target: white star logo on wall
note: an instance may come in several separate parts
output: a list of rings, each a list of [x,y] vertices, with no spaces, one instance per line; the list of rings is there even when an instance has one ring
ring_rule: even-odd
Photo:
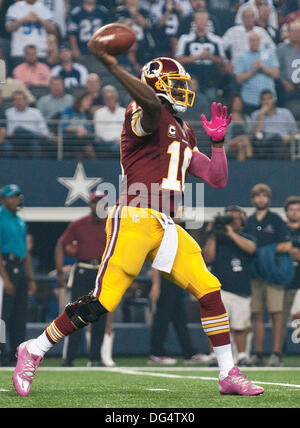
[[[88,203],[89,199],[89,196],[92,189],[94,187],[102,181],[102,178],[94,177],[87,177],[82,163],[80,161],[77,166],[73,177],[61,177],[57,178],[57,181],[64,186],[69,189],[69,191],[65,203],[66,206],[69,206],[79,199],[81,199]]]

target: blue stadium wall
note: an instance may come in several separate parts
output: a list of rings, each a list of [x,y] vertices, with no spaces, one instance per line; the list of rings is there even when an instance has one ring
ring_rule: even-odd
[[[243,162],[229,161],[229,181],[226,189],[216,190],[205,185],[205,206],[214,207],[220,207],[229,204],[238,204],[245,207],[250,206],[249,194],[252,186],[259,182],[267,183],[273,190],[272,207],[282,207],[285,198],[290,195],[300,195],[300,165],[298,161],[256,161]],[[46,160],[0,160],[0,186],[9,183],[17,183],[22,187],[25,197],[25,207],[64,207],[69,190],[58,181],[58,177],[73,177],[79,161],[69,160],[60,161]],[[121,171],[119,159],[105,159],[93,161],[82,161],[86,177],[98,177],[104,182],[112,183],[118,188]],[[76,207],[87,205],[82,199],[78,199],[71,206]],[[187,182],[197,183],[192,176],[187,176]]]

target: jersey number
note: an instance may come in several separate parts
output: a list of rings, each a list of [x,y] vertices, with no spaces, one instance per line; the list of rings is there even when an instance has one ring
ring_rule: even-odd
[[[169,145],[167,153],[170,155],[169,169],[167,178],[163,178],[162,184],[162,188],[175,191],[184,191],[185,187],[185,181],[187,169],[190,163],[192,156],[192,151],[190,147],[186,147],[183,154],[183,160],[181,170],[181,180],[178,180],[178,176],[180,161],[180,149],[181,143],[178,141],[174,141]]]

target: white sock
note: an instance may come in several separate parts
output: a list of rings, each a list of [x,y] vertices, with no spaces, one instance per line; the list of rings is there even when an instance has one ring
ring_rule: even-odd
[[[220,371],[219,378],[222,380],[227,377],[229,372],[234,366],[234,362],[232,352],[231,344],[215,347],[213,348],[218,362],[218,364]]]
[[[247,359],[247,353],[245,352],[239,352],[238,355],[238,361],[243,359]]]
[[[43,332],[40,336],[31,342],[28,346],[28,350],[31,354],[43,357],[47,351],[48,352],[53,346],[53,345],[48,339],[45,332]]]

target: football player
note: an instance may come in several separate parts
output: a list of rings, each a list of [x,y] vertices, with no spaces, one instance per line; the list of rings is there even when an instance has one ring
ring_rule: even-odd
[[[94,289],[91,293],[66,306],[65,311],[36,339],[22,343],[18,348],[18,361],[13,378],[16,391],[21,395],[28,396],[34,375],[45,353],[55,344],[78,329],[96,321],[104,313],[114,311],[125,292],[139,272],[146,258],[172,282],[192,293],[199,301],[202,324],[213,345],[220,369],[219,386],[221,394],[258,395],[265,391],[251,382],[234,365],[231,348],[228,316],[222,301],[219,280],[209,272],[203,260],[200,247],[193,238],[171,219],[175,215],[177,195],[183,192],[187,171],[215,188],[222,188],[226,185],[228,173],[226,156],[223,145],[226,129],[231,120],[231,115],[227,118],[227,108],[213,102],[212,109],[212,119],[208,122],[205,116],[201,115],[204,128],[212,142],[211,159],[199,152],[195,135],[191,125],[177,117],[177,113],[183,113],[194,102],[194,94],[189,88],[190,77],[180,63],[170,58],[156,58],[143,67],[139,80],[118,65],[117,59],[107,53],[106,47],[92,40],[89,44],[89,49],[125,87],[133,98],[126,111],[121,140],[121,160],[124,176],[120,199],[107,218],[107,242]]]

